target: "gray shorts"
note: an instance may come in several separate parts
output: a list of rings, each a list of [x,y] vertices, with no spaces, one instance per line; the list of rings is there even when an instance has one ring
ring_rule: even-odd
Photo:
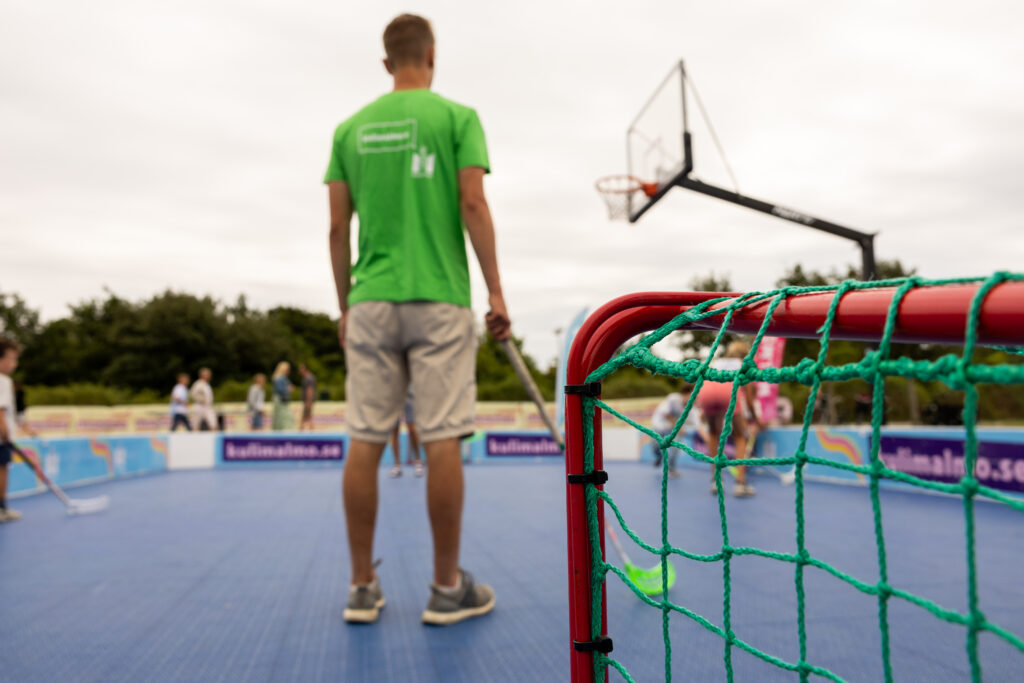
[[[413,390],[413,410],[421,440],[425,443],[461,436],[474,430],[476,393],[475,374],[477,343],[472,310],[454,304],[424,301],[404,302],[366,301],[350,307],[346,322],[347,404],[346,418],[351,438],[374,443],[386,443],[401,417],[410,384]]]

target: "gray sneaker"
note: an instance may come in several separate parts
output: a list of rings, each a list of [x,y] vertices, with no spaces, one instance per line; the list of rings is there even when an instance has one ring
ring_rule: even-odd
[[[385,606],[386,602],[379,583],[379,577],[375,576],[373,581],[369,584],[350,586],[348,601],[343,614],[345,621],[356,623],[371,623],[377,620],[381,609]]]
[[[469,618],[483,615],[491,611],[495,604],[495,594],[490,586],[476,583],[470,573],[460,569],[461,586],[455,595],[449,595],[434,586],[430,586],[432,593],[427,606],[422,615],[422,623],[434,625],[450,625]]]
[[[17,521],[22,517],[21,513],[13,509],[9,508],[0,509],[0,523]]]

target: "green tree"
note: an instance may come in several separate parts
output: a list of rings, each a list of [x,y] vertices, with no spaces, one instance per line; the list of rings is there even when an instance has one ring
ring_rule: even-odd
[[[477,356],[477,398],[482,401],[529,401],[529,395],[516,374],[511,363],[499,344],[488,334],[484,333],[480,338]],[[519,350],[524,362],[545,399],[551,401],[554,397],[554,371],[541,372],[532,357],[522,351],[523,339],[512,336],[513,342]]]
[[[293,348],[292,364],[296,371],[299,363],[305,363],[316,376],[321,391],[325,390],[334,398],[344,398],[345,359],[338,340],[337,320],[323,313],[315,313],[292,307],[278,307],[268,311],[268,319],[280,328],[291,341]]]
[[[816,408],[818,421],[833,423],[867,421],[870,406],[871,387],[864,380],[851,380],[846,382],[824,384]],[[778,288],[790,286],[802,287],[835,285],[849,279],[860,280],[860,267],[851,264],[842,269],[834,269],[826,273],[812,270],[805,270],[800,263],[794,265],[775,283]],[[864,342],[833,340],[830,342],[827,362],[832,365],[840,365],[859,361],[869,348]],[[783,360],[783,365],[794,365],[804,358],[817,358],[821,346],[817,339],[788,338],[786,342]],[[912,412],[907,389],[905,382],[897,392],[895,385],[889,387],[886,404],[887,419],[910,419]],[[780,388],[780,393],[793,401],[795,415],[803,415],[809,395],[809,387],[785,385]],[[880,280],[913,275],[916,270],[905,268],[899,260],[877,262]],[[893,353],[914,350],[893,348]]]
[[[25,301],[17,294],[7,294],[0,291],[0,334],[11,337],[24,345],[31,345],[41,329],[39,312],[29,307]]]

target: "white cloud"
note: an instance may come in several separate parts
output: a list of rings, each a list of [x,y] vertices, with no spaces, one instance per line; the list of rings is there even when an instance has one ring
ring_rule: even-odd
[[[595,177],[624,170],[624,128],[672,61],[685,56],[745,193],[878,234],[877,256],[900,259],[929,276],[983,274],[996,269],[1020,269],[1024,246],[1019,220],[1024,204],[1024,139],[1018,133],[1023,117],[1021,9],[1010,2],[952,3],[815,2],[800,0],[781,6],[753,2],[692,4],[583,2],[505,4],[429,2],[417,10],[433,19],[439,38],[438,92],[477,107],[487,130],[494,172],[487,185],[499,232],[500,260],[517,332],[541,361],[554,355],[554,333],[578,308],[641,289],[683,289],[694,275],[728,272],[743,289],[766,289],[792,262],[826,270],[859,260],[851,244],[677,189],[635,226],[608,223],[592,186]],[[388,1],[357,13],[340,3],[207,1],[170,4],[15,0],[7,3],[0,38],[0,289],[18,292],[53,318],[68,304],[110,289],[137,298],[169,287],[231,300],[244,291],[254,305],[291,304],[335,312],[325,247],[326,197],[320,184],[332,129],[339,120],[388,88],[378,40],[384,24],[405,7]],[[697,120],[693,123],[699,146],[697,175],[711,182],[728,183]],[[484,306],[482,282],[475,276],[477,307]]]

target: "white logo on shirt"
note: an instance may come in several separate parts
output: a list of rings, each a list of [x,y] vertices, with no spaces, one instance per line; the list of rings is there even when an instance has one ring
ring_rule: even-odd
[[[417,139],[417,123],[415,119],[408,119],[403,121],[391,122],[378,122],[365,124],[357,130],[357,150],[359,154],[383,153],[396,152],[415,148]]]
[[[434,174],[436,159],[436,155],[428,153],[426,147],[420,147],[419,151],[412,154],[411,175],[415,178],[432,178]]]

